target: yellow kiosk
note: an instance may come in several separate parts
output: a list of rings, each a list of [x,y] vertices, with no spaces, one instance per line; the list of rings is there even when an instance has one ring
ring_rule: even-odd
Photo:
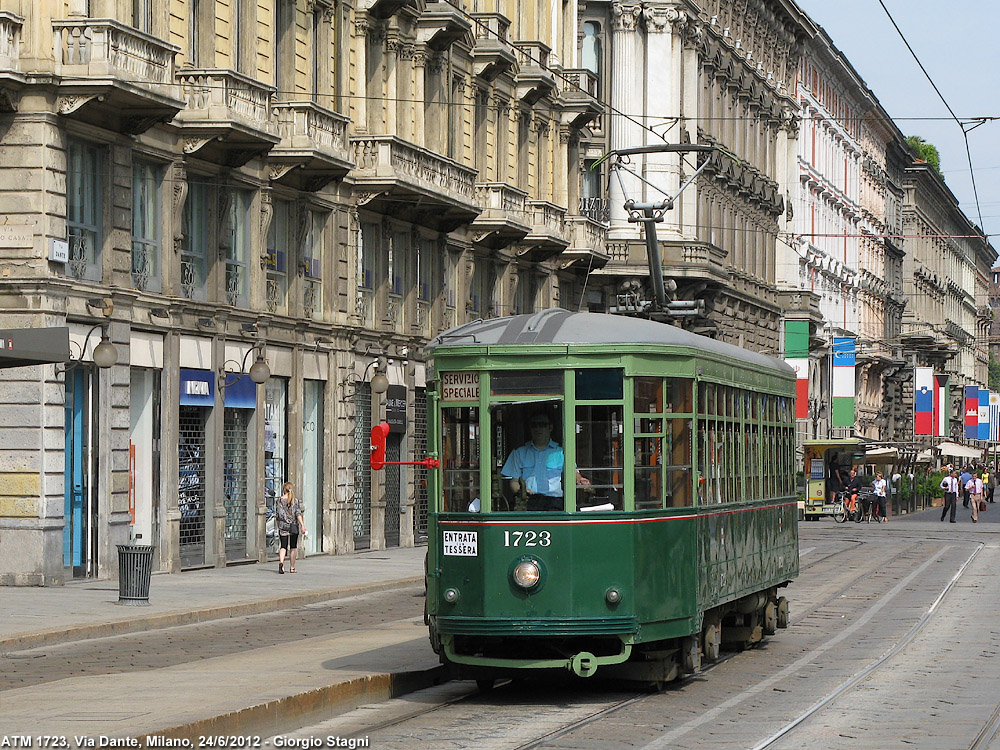
[[[803,444],[804,454],[804,465],[803,470],[806,481],[806,489],[803,513],[803,519],[814,520],[825,515],[832,515],[834,507],[829,490],[836,481],[830,481],[836,469],[841,468],[846,479],[851,466],[865,462],[860,439],[841,439],[804,440]]]

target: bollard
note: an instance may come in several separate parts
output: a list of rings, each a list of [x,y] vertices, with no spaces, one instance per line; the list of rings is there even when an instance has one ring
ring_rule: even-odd
[[[119,605],[134,606],[149,606],[149,597],[152,563],[153,546],[128,544],[126,545],[117,545],[119,557]]]

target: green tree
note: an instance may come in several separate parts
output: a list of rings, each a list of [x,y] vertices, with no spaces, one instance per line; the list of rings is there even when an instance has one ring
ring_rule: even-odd
[[[938,150],[933,144],[926,142],[921,136],[910,136],[906,138],[907,144],[917,152],[919,159],[931,165],[939,177],[944,180],[943,173],[941,172],[940,157]]]
[[[991,391],[1000,391],[1000,361],[991,356],[988,363],[988,386]]]

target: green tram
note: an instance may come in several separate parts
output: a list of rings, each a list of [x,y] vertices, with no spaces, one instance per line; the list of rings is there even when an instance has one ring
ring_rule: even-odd
[[[788,624],[788,601],[777,592],[798,574],[798,539],[795,489],[794,374],[783,362],[674,327],[642,319],[552,309],[535,314],[473,322],[442,334],[429,343],[429,445],[441,468],[428,472],[430,503],[427,584],[427,618],[432,646],[457,677],[476,679],[486,690],[495,678],[566,669],[580,676],[603,674],[659,684],[717,659],[723,644],[748,645]],[[514,455],[521,447],[536,454],[520,467]],[[533,433],[545,434],[548,421],[550,443],[540,449]]]

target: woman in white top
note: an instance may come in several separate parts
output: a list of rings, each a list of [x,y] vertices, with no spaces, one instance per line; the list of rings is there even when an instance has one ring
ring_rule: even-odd
[[[877,520],[882,523],[888,523],[886,502],[887,496],[887,483],[882,472],[878,472],[873,485],[876,503],[876,507],[875,512]]]

